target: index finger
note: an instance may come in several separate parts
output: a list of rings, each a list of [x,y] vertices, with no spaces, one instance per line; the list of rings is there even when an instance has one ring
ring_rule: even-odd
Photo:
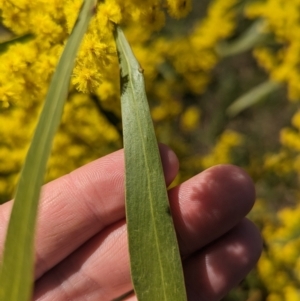
[[[41,198],[37,224],[36,243],[36,278],[40,277],[48,270],[65,258],[94,235],[109,225],[125,217],[124,190],[124,156],[123,149],[114,153],[99,159],[84,166],[69,174],[49,183],[43,187]],[[173,180],[177,173],[178,169],[178,161],[174,152],[164,145],[160,145],[160,150],[167,186]],[[3,248],[6,230],[12,205],[11,201],[0,206],[0,254]]]

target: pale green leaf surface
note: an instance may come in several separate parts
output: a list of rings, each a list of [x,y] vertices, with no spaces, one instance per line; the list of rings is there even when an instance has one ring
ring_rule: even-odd
[[[121,99],[125,156],[126,176],[126,215],[132,280],[137,297],[139,301],[187,301],[181,261],[177,240],[170,211],[166,187],[159,151],[151,118],[145,91],[143,73],[121,29],[117,26],[115,34],[121,69]]]
[[[282,84],[272,81],[267,81],[263,83],[254,88],[240,97],[236,100],[228,107],[227,112],[228,116],[233,117],[237,115],[242,111],[252,106],[260,101],[269,94],[277,90],[281,87],[282,87]]]
[[[34,278],[34,232],[39,198],[41,186],[43,182],[46,165],[51,149],[52,141],[59,124],[61,117],[64,103],[67,97],[70,78],[74,63],[77,51],[94,11],[96,0],[86,0],[83,5],[77,21],[72,33],[69,38],[52,79],[43,109],[31,144],[22,170],[15,197],[14,205],[12,211],[7,234],[0,272],[0,301],[26,301],[31,299],[32,287]]]
[[[217,53],[221,58],[237,55],[244,52],[252,49],[256,46],[269,39],[269,35],[265,31],[266,24],[264,20],[260,20],[253,22],[251,26],[246,30],[240,38],[231,42],[226,42],[224,41],[219,43],[216,48]]]

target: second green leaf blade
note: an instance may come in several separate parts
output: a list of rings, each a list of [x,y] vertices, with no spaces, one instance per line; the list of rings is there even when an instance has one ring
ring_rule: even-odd
[[[121,29],[117,26],[115,34],[121,69],[121,98],[126,170],[126,214],[132,279],[136,295],[139,301],[187,301],[180,255],[172,219],[170,212],[164,176],[157,143],[146,96],[142,71]]]

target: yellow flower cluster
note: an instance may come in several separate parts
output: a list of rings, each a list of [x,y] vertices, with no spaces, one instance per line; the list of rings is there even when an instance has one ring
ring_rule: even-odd
[[[27,72],[38,74],[43,76],[33,76],[35,86],[44,87],[46,83],[44,79],[49,80],[48,76],[52,74],[65,41],[72,30],[79,10],[82,4],[82,0],[53,1],[49,3],[44,0],[38,0],[33,3],[27,0],[21,0],[16,3],[9,1],[0,1],[0,9],[4,25],[19,35],[30,33],[34,34],[35,39],[32,43],[16,45],[14,54],[12,49],[1,58],[1,62],[5,63],[3,70],[8,72],[1,74],[1,86],[0,101],[14,101],[13,95],[17,96],[23,93],[10,85],[7,76],[14,77],[18,72],[20,88],[24,88],[26,79],[20,75],[19,69],[23,67]],[[164,2],[157,0],[140,1],[134,0],[129,1],[113,0],[108,0],[99,4],[88,33],[83,41],[74,72],[72,82],[79,92],[95,92],[103,81],[111,80],[111,65],[115,64],[116,53],[112,37],[113,23],[121,23],[126,25],[135,24],[141,24],[147,38],[153,29],[158,30],[164,25]],[[169,11],[176,16],[187,13],[191,5],[190,1],[171,0],[166,3]]]
[[[286,83],[288,87],[289,98],[294,101],[300,99],[300,89],[299,85],[300,77],[300,55],[300,4],[299,0],[292,0],[288,1],[282,0],[267,0],[260,2],[256,2],[248,7],[246,11],[247,16],[251,18],[263,18],[265,21],[265,31],[274,35],[276,40],[273,45],[259,47],[255,49],[254,54],[258,61],[270,74],[270,76],[273,80]]]
[[[165,49],[165,55],[168,61],[172,62],[173,67],[176,71],[177,74],[190,91],[198,94],[204,91],[210,78],[210,72],[219,60],[215,50],[217,43],[231,35],[235,27],[236,23],[235,19],[236,13],[233,8],[236,3],[237,5],[238,0],[230,0],[226,1],[222,0],[215,0],[209,7],[206,18],[197,22],[190,34],[184,37],[175,39]]]
[[[263,235],[266,245],[266,249],[258,264],[258,271],[260,279],[262,280],[268,292],[267,301],[272,301],[299,300],[300,296],[299,284],[300,282],[300,259],[299,255],[300,243],[300,215],[299,190],[293,189],[292,194],[296,201],[295,205],[291,207],[285,207],[276,212],[274,210],[273,214],[267,213],[271,208],[264,207]],[[265,161],[264,170],[268,172],[274,172],[282,183],[285,176],[294,178],[295,183],[299,185],[300,173],[300,111],[297,111],[293,116],[291,122],[291,126],[283,128],[280,133],[280,139],[281,147],[277,153],[267,155]],[[284,193],[288,194],[287,188]],[[262,205],[263,201],[258,203]]]
[[[180,124],[183,131],[192,131],[198,128],[200,120],[200,112],[198,107],[194,106],[190,106],[185,110],[181,116],[180,120]]]
[[[213,149],[209,154],[205,156],[200,159],[201,164],[204,169],[212,166],[218,164],[224,164],[231,163],[232,161],[231,153],[234,148],[242,145],[243,141],[243,139],[242,135],[238,133],[231,130],[226,130],[219,138],[215,145]]]
[[[276,221],[269,220],[264,226],[263,233],[267,247],[267,251],[263,253],[258,265],[258,271],[261,279],[264,283],[269,293],[266,301],[293,301],[299,300],[300,296],[299,284],[300,282],[300,259],[299,255],[300,241],[300,207],[299,205],[294,208],[286,208],[279,211]]]
[[[278,153],[274,154],[270,154],[266,155],[265,162],[265,169],[274,171],[279,176],[286,175],[293,172],[300,175],[300,134],[299,136],[300,128],[300,111],[298,111],[293,115],[291,123],[293,127],[286,127],[281,129],[280,136],[280,142],[282,147]]]
[[[171,16],[177,18],[185,17],[187,14],[191,9],[192,8],[191,1],[183,0],[175,1],[171,0],[167,0],[168,6],[168,11]]]
[[[196,174],[200,171],[218,164],[228,164],[233,163],[233,151],[242,146],[244,142],[244,137],[240,134],[235,131],[231,130],[225,130],[218,138],[215,143],[205,154],[201,153],[201,152],[195,155],[191,155],[187,157],[181,162],[181,166],[182,172],[180,175],[180,180],[184,180],[190,177],[190,174]],[[183,145],[177,145],[178,149],[184,152],[186,151]],[[189,173],[186,172],[189,171]]]

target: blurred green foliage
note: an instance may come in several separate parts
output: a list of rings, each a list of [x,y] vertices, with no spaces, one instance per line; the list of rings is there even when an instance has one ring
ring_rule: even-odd
[[[257,202],[250,216],[262,230],[265,243],[264,253],[257,267],[241,285],[223,300],[230,301],[240,300],[257,301],[292,301],[300,299],[300,198],[300,115],[299,111],[300,83],[300,0],[294,0],[213,0],[194,1],[193,10],[189,10],[189,1],[174,0],[158,1],[136,1],[107,0],[99,6],[96,18],[85,40],[77,60],[70,92],[59,133],[56,138],[48,168],[47,181],[58,177],[94,159],[121,147],[120,107],[118,102],[119,84],[116,80],[118,69],[115,50],[112,42],[110,21],[122,24],[130,42],[144,70],[149,101],[159,140],[171,146],[179,157],[181,163],[179,175],[173,185],[185,180],[211,165],[222,163],[236,164],[247,170],[254,180],[257,188]],[[62,47],[70,32],[81,1],[53,1],[53,6],[37,0],[34,5],[25,0],[21,0],[17,5],[0,0],[1,18],[3,25],[16,35],[33,34],[35,39],[22,43],[15,43],[0,55],[0,198],[2,202],[12,197],[14,187],[35,123],[41,103]],[[244,95],[254,91],[259,86],[270,81],[278,84],[255,99],[255,93],[251,95],[249,105],[233,114],[228,114],[228,108]],[[96,41],[93,32],[104,28],[101,41]],[[20,21],[18,26],[13,22],[16,18]],[[43,11],[43,17],[36,11]]]

